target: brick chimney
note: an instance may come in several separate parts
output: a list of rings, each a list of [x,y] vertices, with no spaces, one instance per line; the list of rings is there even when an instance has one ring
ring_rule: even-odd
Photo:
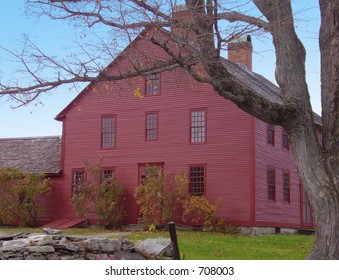
[[[174,9],[172,15],[172,19],[173,19],[171,28],[171,32],[176,35],[181,37],[186,41],[190,43],[196,41],[196,35],[194,31],[192,30],[193,20],[192,16],[190,12],[186,7],[185,5],[177,5]]]
[[[249,70],[252,71],[252,55],[253,47],[251,41],[251,36],[249,35],[243,35],[241,36],[236,38],[232,40],[228,43],[228,60],[240,64]]]

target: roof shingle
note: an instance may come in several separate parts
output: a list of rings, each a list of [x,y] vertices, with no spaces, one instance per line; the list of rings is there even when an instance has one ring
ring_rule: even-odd
[[[23,171],[33,173],[37,173],[58,174],[61,170],[61,136],[49,136],[47,137],[12,138],[6,138],[0,139],[0,168],[9,167],[19,168]]]

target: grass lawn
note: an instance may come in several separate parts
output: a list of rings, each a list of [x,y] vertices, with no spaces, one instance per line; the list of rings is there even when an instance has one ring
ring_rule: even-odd
[[[180,254],[184,259],[191,260],[221,260],[225,259],[234,260],[300,260],[304,259],[310,251],[313,243],[314,235],[276,235],[254,236],[232,236],[218,233],[214,233],[195,231],[177,231]],[[64,234],[75,235],[96,235],[104,234],[108,235],[112,232],[112,237],[115,232],[107,230],[93,229],[68,229],[63,231]],[[154,232],[134,232],[125,237],[135,240],[160,237],[169,237],[168,233],[164,231],[158,231]],[[22,228],[6,228],[0,227],[0,233],[31,232],[40,233],[42,229]]]
[[[178,231],[177,233],[180,253],[185,259],[192,260],[220,260],[224,259],[235,260],[301,260],[305,259],[311,249],[314,239],[314,235],[276,235],[254,236],[233,236],[217,233],[202,232]],[[167,233],[163,232],[151,233],[136,233],[129,237],[134,240],[156,237],[170,237]]]

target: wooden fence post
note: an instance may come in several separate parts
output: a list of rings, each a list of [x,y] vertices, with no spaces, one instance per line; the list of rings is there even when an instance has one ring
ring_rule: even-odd
[[[176,230],[175,223],[173,222],[169,222],[168,225],[169,232],[172,245],[173,249],[173,256],[174,260],[180,260],[180,256],[178,244]]]

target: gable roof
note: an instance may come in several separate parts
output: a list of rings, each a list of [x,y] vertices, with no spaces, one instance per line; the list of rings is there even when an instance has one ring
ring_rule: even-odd
[[[99,82],[96,81],[92,81],[70,102],[54,119],[58,121],[62,121],[70,109],[77,105],[78,101],[89,91]],[[131,49],[136,42],[138,40],[143,37],[144,34],[147,34],[148,30],[153,27],[149,26],[148,26],[128,45],[126,46],[124,50],[119,53],[116,58],[107,65],[98,75],[98,77],[100,77],[102,73],[106,72],[107,71],[122,57],[127,50]],[[159,29],[157,30],[162,30],[163,32],[163,29]]]
[[[283,100],[281,94],[281,89],[273,83],[261,75],[251,71],[240,65],[229,60],[225,58],[221,57],[223,65],[230,74],[234,77],[236,81],[249,89],[253,91],[272,102],[276,103],[283,104]],[[61,121],[67,113],[87,91],[91,89],[96,82],[91,82],[86,88],[75,97],[54,119]],[[142,38],[143,34],[151,27],[144,29],[117,57],[103,70],[105,71],[114,65],[114,64],[121,55],[135,43],[138,39]],[[156,30],[161,32],[166,35],[170,36],[175,40],[181,41],[179,37],[171,32],[162,28],[157,28]],[[316,124],[322,126],[322,118],[318,114],[314,113],[314,120]],[[187,45],[187,49],[195,49],[194,45]]]
[[[54,174],[60,174],[61,170],[61,136],[50,136],[48,137],[13,138],[4,138],[0,139],[0,168],[9,167],[20,168],[22,171],[32,173],[45,173],[49,175]]]

